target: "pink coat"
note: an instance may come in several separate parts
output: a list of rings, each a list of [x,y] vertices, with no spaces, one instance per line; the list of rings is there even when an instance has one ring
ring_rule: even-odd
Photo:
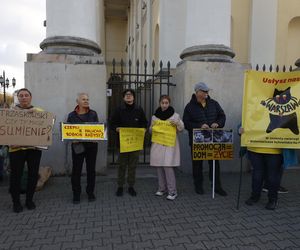
[[[171,167],[180,166],[180,149],[179,145],[178,136],[176,136],[176,142],[174,147],[169,147],[155,143],[152,143],[150,153],[150,164],[151,166],[164,167]],[[179,121],[178,125],[177,126],[177,133],[183,130],[184,129],[184,125],[181,119],[180,118],[179,114],[175,113],[167,120],[172,120]],[[152,116],[151,122],[150,131],[152,131],[153,122],[156,120],[160,120],[155,116]]]

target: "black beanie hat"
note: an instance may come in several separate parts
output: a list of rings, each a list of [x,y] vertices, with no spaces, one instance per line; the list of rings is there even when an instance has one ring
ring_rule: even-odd
[[[124,98],[127,92],[130,92],[133,96],[135,99],[135,91],[132,89],[125,89],[122,94],[123,98]]]

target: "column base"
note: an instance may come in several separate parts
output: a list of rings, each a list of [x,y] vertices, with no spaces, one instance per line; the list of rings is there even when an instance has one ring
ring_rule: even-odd
[[[224,45],[220,44],[209,44],[205,45],[200,45],[194,46],[184,49],[180,56],[181,59],[187,61],[195,61],[214,62],[227,62],[231,63],[234,62],[232,58],[236,55],[235,54],[232,49]]]
[[[43,51],[43,53],[50,54],[62,54],[75,55],[90,56],[99,55],[101,52],[101,50],[97,43],[94,42],[90,40],[84,38],[68,36],[53,36],[55,37],[50,37],[45,39],[41,42],[40,47]]]

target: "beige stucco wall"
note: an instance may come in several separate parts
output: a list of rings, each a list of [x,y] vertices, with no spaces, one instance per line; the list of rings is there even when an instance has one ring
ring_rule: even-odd
[[[278,13],[277,26],[277,30],[276,41],[277,39],[276,48],[276,60],[277,64],[282,65],[294,65],[295,60],[300,58],[299,42],[297,43],[289,42],[289,31],[288,33],[289,22],[295,17],[300,17],[300,0],[278,0]],[[298,41],[300,40],[300,37],[298,37]],[[289,48],[288,46],[293,46]],[[288,50],[290,52],[288,55]]]
[[[112,67],[111,63],[114,58],[115,58],[118,63],[122,59],[126,59],[126,44],[128,39],[127,38],[127,21],[123,20],[113,19],[106,19],[105,28],[106,45],[105,56],[105,60],[107,67],[107,73],[108,78],[109,76],[112,71]]]
[[[249,48],[250,42],[249,44],[250,35],[249,30],[250,26],[251,0],[232,0],[231,9],[231,22],[232,20],[231,29],[232,27],[231,34],[231,47],[236,54],[234,60],[241,63],[249,63]]]

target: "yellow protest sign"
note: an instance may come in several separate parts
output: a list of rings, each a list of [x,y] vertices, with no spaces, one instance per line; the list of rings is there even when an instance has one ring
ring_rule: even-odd
[[[169,122],[171,121],[155,120],[153,125],[152,128],[152,142],[166,146],[173,147],[175,146],[176,138],[176,127]]]
[[[65,140],[84,140],[89,141],[106,140],[106,136],[104,124],[79,124],[61,123],[61,129],[62,141]]]
[[[193,160],[233,160],[233,133],[232,129],[228,130],[224,129],[193,129]]]
[[[122,153],[129,152],[138,151],[143,149],[144,141],[145,129],[143,128],[120,128],[119,135],[120,133],[120,152]]]
[[[241,142],[242,146],[255,147],[282,148],[300,148],[299,128],[300,102],[300,72],[288,72],[284,73],[266,72],[261,72],[249,70],[245,74],[243,103],[242,124],[244,131],[242,135]]]

